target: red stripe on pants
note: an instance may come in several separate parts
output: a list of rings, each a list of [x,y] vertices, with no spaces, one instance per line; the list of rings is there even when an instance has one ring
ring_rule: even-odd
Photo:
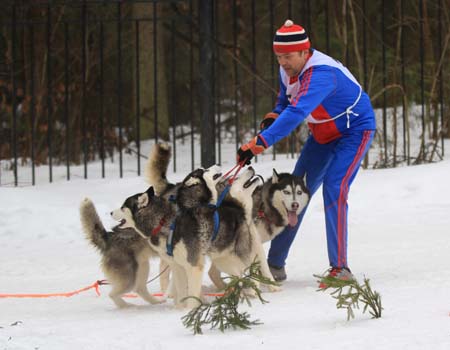
[[[346,219],[347,212],[346,211],[346,205],[345,205],[348,193],[348,182],[355,169],[360,163],[363,154],[370,139],[372,131],[365,131],[363,137],[362,141],[359,147],[356,155],[346,173],[341,184],[340,191],[338,202],[338,267],[346,266],[347,262],[346,261],[344,249],[346,243],[345,240],[345,229],[347,224]]]

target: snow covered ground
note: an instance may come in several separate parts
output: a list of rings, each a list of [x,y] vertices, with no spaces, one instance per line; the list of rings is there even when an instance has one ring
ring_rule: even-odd
[[[349,264],[358,279],[370,278],[372,287],[381,294],[384,310],[382,319],[373,319],[357,310],[355,320],[346,321],[346,311],[336,309],[334,300],[328,294],[316,291],[317,284],[313,274],[321,273],[328,267],[322,201],[320,191],[314,198],[290,254],[287,265],[288,281],[283,284],[283,292],[264,294],[269,303],[262,305],[255,301],[252,307],[241,307],[263,323],[246,331],[219,332],[205,329],[205,335],[195,336],[183,326],[180,319],[186,312],[174,309],[171,301],[161,305],[147,305],[140,299],[131,299],[138,307],[118,310],[107,296],[109,287],[103,285],[100,298],[91,290],[69,298],[62,297],[37,299],[0,298],[0,350],[21,349],[59,350],[64,349],[225,349],[229,348],[254,349],[450,349],[450,157],[434,164],[379,170],[362,170],[353,185],[349,200]],[[70,182],[60,180],[48,185],[46,167],[38,170],[38,186],[12,187],[0,186],[0,293],[48,293],[73,291],[103,278],[99,265],[99,255],[85,240],[81,231],[78,213],[78,204],[86,195],[93,200],[106,226],[113,224],[108,213],[120,205],[127,196],[147,189],[143,179],[132,172],[125,172],[125,178],[119,179],[110,172],[118,166],[108,164],[108,179],[99,179],[99,164],[90,166],[90,180],[84,180],[75,175]],[[292,171],[295,160],[279,157],[275,164],[269,154],[254,166],[260,174],[269,177],[273,166],[279,171]],[[180,180],[190,170],[189,149],[179,144],[178,172],[168,174],[172,181]],[[223,165],[224,170],[231,168],[235,156],[230,151]],[[56,179],[64,178],[65,168],[55,169]],[[149,288],[156,293],[159,289],[159,282],[153,282]],[[158,269],[156,259],[152,265],[154,277]],[[204,285],[211,284],[205,275]],[[30,169],[20,169],[22,174]]]

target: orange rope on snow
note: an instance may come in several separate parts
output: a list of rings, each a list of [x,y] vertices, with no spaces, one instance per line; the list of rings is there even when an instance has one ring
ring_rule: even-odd
[[[99,288],[99,286],[109,284],[106,280],[97,280],[96,282],[89,286],[70,292],[61,293],[31,294],[0,294],[0,298],[39,298],[62,297],[71,297],[80,293],[87,291],[91,289],[95,289],[97,296],[101,295]],[[222,293],[205,293],[206,296],[211,296],[215,297],[225,295]],[[132,298],[136,298],[138,296],[134,294],[125,294],[124,297]],[[164,296],[164,293],[154,293],[153,296],[158,296],[160,297]]]
[[[95,289],[97,295],[100,296],[99,285],[101,285],[103,281],[96,281],[96,282],[89,286],[79,289],[75,291],[63,293],[58,293],[36,294],[0,294],[0,298],[40,298],[57,297],[61,296],[66,297],[70,297],[72,296],[91,289]]]

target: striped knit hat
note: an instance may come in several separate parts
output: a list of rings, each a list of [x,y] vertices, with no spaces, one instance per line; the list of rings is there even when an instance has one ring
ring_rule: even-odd
[[[288,19],[281,28],[278,29],[275,35],[273,43],[273,48],[274,52],[279,53],[286,53],[300,51],[310,48],[310,42],[308,37],[304,28],[299,25],[294,24],[293,21]]]

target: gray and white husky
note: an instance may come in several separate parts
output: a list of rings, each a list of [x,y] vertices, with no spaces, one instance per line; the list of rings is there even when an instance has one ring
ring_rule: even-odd
[[[151,295],[147,289],[147,281],[150,269],[149,261],[150,257],[156,257],[157,253],[150,247],[146,240],[139,236],[135,230],[129,229],[122,229],[117,226],[112,229],[112,231],[107,231],[104,227],[91,200],[87,198],[81,202],[80,209],[80,215],[82,227],[86,237],[94,247],[98,249],[101,254],[101,267],[112,288],[109,295],[116,305],[121,308],[132,305],[122,299],[122,295],[131,291],[135,291],[138,295],[151,304],[160,303],[162,300]]]
[[[310,199],[310,195],[303,178],[287,173],[278,174],[273,168],[273,176],[255,190],[252,197],[253,210],[252,215],[258,235],[262,243],[272,240],[284,230],[288,226],[294,227],[297,224],[298,216],[307,205]],[[210,278],[218,289],[224,289],[225,285],[222,280],[220,274],[221,269],[213,264],[208,272]]]
[[[293,227],[297,224],[298,216],[307,205],[310,199],[310,195],[305,183],[305,179],[288,173],[282,173],[278,174],[273,168],[273,176],[264,183],[264,185],[256,190],[253,195],[253,214],[258,232],[263,242],[266,242],[273,239],[282,232],[285,227],[289,226]]]

